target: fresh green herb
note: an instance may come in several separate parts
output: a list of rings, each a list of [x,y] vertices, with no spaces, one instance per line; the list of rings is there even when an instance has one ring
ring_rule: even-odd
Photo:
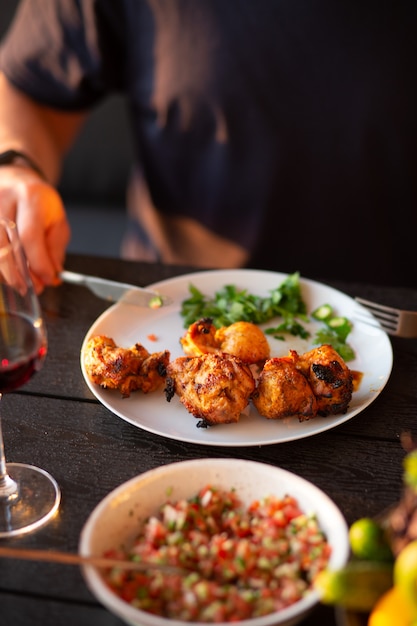
[[[181,314],[184,319],[184,327],[187,328],[196,321],[203,318],[211,318],[217,328],[230,325],[238,321],[246,321],[258,324],[265,323],[278,316],[282,321],[276,326],[265,330],[266,334],[283,341],[288,334],[306,339],[311,335],[303,325],[309,321],[306,305],[302,297],[299,272],[290,275],[276,288],[270,291],[268,297],[261,297],[250,293],[245,289],[239,290],[235,285],[227,285],[215,293],[212,298],[207,297],[194,285],[190,284],[189,289],[191,296],[182,303]],[[320,344],[327,343],[333,346],[345,361],[353,360],[355,356],[353,349],[347,344],[346,340],[352,329],[352,323],[346,318],[335,315],[332,307],[328,304],[324,304],[311,313],[312,318],[323,323],[325,327],[316,332],[314,339],[314,344]]]
[[[337,336],[342,342],[345,342],[352,329],[352,323],[345,317],[333,317],[326,322],[328,326]]]
[[[282,317],[287,328],[296,328],[294,323],[298,317],[304,322],[308,321],[306,306],[302,298],[299,277],[299,273],[294,273],[286,278],[278,287],[271,291],[269,296],[262,297],[251,294],[245,289],[241,290],[232,285],[228,285],[216,292],[213,298],[208,298],[193,285],[189,286],[191,297],[182,302],[181,314],[184,318],[184,324],[186,328],[199,319],[206,317],[210,317],[216,327],[226,326],[238,321],[246,321],[258,324],[264,323],[276,317]]]
[[[343,359],[346,362],[353,360],[355,357],[355,353],[352,347],[348,343],[341,341],[335,332],[328,328],[322,328],[324,329],[319,329],[315,335],[313,343],[316,345],[330,344],[338,353]]]
[[[228,285],[216,292],[213,298],[208,298],[194,286],[190,284],[189,289],[192,296],[183,302],[181,313],[184,318],[184,326],[187,327],[199,319],[207,317],[211,318],[216,327],[226,326],[238,321],[250,321],[256,323],[261,323],[263,319],[262,299],[247,292],[247,290],[238,290],[234,285]]]
[[[276,339],[281,340],[285,340],[285,334],[290,334],[294,336],[298,336],[306,340],[310,335],[310,334],[300,323],[293,319],[288,319],[275,327],[266,329],[264,334],[271,335]]]
[[[349,361],[355,359],[355,354],[353,349],[347,342],[347,338],[352,329],[352,324],[348,318],[335,315],[333,309],[330,305],[326,304],[321,306],[311,313],[312,318],[324,323],[324,328],[318,330],[314,338],[314,344],[319,345],[326,343],[332,345],[335,350],[340,354],[345,361]]]

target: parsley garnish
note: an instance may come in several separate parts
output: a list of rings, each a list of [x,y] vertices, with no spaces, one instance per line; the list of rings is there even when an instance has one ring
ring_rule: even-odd
[[[282,317],[289,328],[297,318],[308,321],[306,306],[302,298],[299,280],[299,273],[294,273],[286,278],[280,286],[270,292],[270,296],[262,297],[251,294],[245,289],[239,290],[233,285],[227,285],[215,293],[214,298],[209,298],[193,285],[189,285],[191,297],[182,302],[181,314],[184,318],[184,324],[186,328],[199,319],[206,317],[210,317],[216,327],[226,326],[238,321],[246,321],[258,324],[264,323],[276,317]]]
[[[347,342],[347,338],[351,331],[353,326],[349,319],[345,317],[335,315],[331,306],[327,304],[320,307],[312,312],[311,316],[317,320],[323,322],[324,327],[318,330],[314,339],[314,344],[330,344],[340,355],[345,361],[349,361],[355,359],[355,354],[351,346]]]
[[[250,293],[245,289],[239,289],[233,285],[227,285],[215,293],[212,298],[207,297],[193,284],[189,284],[190,297],[182,302],[181,314],[184,319],[184,327],[187,328],[196,321],[203,318],[210,318],[217,328],[230,325],[238,321],[246,321],[258,324],[265,323],[277,317],[282,320],[276,327],[267,329],[264,332],[278,339],[284,339],[284,335],[289,334],[306,339],[311,335],[303,325],[309,321],[306,305],[302,297],[301,288],[299,279],[300,275],[296,272],[290,275],[276,288],[270,291],[268,297],[261,297]],[[325,324],[325,328],[317,332],[313,343],[329,343],[339,352],[344,360],[352,360],[355,356],[353,350],[346,342],[346,338],[352,327],[351,323],[347,320],[343,327],[331,328],[328,323],[330,319],[322,319],[315,317]],[[329,315],[336,320],[329,306]],[[347,318],[336,318],[345,320]]]

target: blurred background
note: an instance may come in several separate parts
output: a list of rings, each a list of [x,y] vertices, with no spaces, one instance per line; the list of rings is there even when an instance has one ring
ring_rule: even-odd
[[[121,240],[125,226],[125,191],[132,161],[133,151],[129,131],[125,100],[120,96],[114,96],[101,105],[89,119],[82,133],[65,161],[62,179],[59,188],[65,204],[72,230],[72,239],[67,251],[101,256],[118,257]],[[0,0],[0,41],[7,30],[18,6],[20,0]]]

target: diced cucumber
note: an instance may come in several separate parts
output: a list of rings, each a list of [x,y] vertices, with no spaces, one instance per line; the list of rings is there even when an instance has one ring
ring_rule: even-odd
[[[325,321],[330,318],[333,314],[333,310],[330,304],[324,304],[319,307],[313,311],[312,316],[315,319],[319,321]]]

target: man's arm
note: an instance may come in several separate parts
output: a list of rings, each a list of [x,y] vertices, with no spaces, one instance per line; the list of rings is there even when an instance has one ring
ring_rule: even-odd
[[[7,217],[16,221],[31,270],[36,289],[40,292],[45,285],[55,284],[57,274],[61,269],[70,234],[69,227],[62,202],[55,188],[60,176],[63,158],[83,124],[86,114],[58,111],[38,104],[11,85],[5,76],[0,73],[0,154],[12,149],[27,155],[44,174],[45,180],[22,159],[10,164],[0,166],[0,217]]]

